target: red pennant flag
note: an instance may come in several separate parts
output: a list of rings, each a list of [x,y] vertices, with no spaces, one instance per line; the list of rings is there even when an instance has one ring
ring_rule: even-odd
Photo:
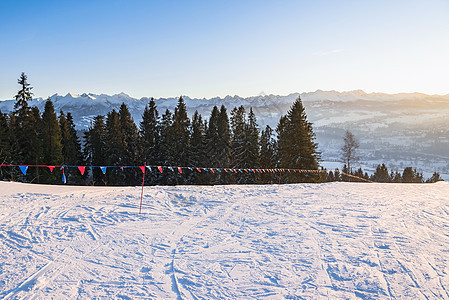
[[[213,174],[214,172],[214,170],[212,168],[210,169]]]
[[[147,168],[144,166],[139,166],[139,167],[143,173],[144,174],[145,174],[145,170]]]
[[[179,167],[178,168],[179,173],[182,173],[182,169],[183,168]]]
[[[200,172],[201,172],[200,168],[197,168],[197,171]]]
[[[158,166],[158,170],[159,170],[161,174],[163,171],[161,166]]]
[[[81,175],[84,175],[85,170],[85,166],[78,166],[79,172],[80,170]]]
[[[47,166],[50,170],[50,172],[54,172],[53,171],[55,167],[56,166]]]

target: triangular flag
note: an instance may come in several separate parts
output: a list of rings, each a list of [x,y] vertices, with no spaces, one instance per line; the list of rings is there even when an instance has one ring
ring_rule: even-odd
[[[173,171],[173,168],[172,167],[168,167],[169,170]]]
[[[229,171],[226,169],[223,170],[227,173]]]
[[[81,175],[84,175],[85,169],[87,167],[83,166],[78,166],[79,172],[80,170]]]
[[[213,174],[214,172],[214,170],[212,168],[210,169]]]
[[[150,166],[146,166],[147,169],[151,172],[152,172],[152,170]]]
[[[178,168],[179,173],[182,173],[182,169],[183,168],[179,167]]]
[[[47,166],[50,170],[50,172],[54,172],[53,171],[55,167],[56,166]]]
[[[62,178],[62,182],[65,183],[66,183],[66,178],[65,173],[63,173]]]
[[[144,175],[145,173],[145,168],[146,170],[145,166],[139,166],[139,167],[143,173]]]
[[[105,166],[104,166],[100,167],[100,168],[103,174],[106,174],[106,171],[107,167]]]
[[[163,171],[163,170],[161,166],[158,166],[158,170],[160,171],[161,174]]]
[[[23,175],[26,175],[28,167],[29,166],[19,166],[20,170],[22,171]]]
[[[122,167],[121,165],[120,168],[123,172],[124,168],[123,165]]]
[[[201,172],[200,168],[197,168],[197,171],[200,172]]]
[[[221,172],[221,169],[215,169],[219,172]]]

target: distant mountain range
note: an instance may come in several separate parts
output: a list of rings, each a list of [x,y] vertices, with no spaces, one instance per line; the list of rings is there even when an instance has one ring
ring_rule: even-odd
[[[228,112],[234,107],[242,105],[248,108],[252,106],[261,129],[268,124],[274,129],[281,115],[285,114],[298,96],[303,100],[309,120],[313,125],[324,161],[338,161],[344,131],[348,129],[353,132],[361,144],[359,153],[361,165],[365,168],[373,168],[378,162],[385,162],[391,168],[401,169],[407,166],[412,166],[427,172],[438,171],[449,180],[449,95],[429,95],[418,93],[403,93],[397,94],[369,93],[359,90],[344,92],[318,90],[314,92],[302,93],[293,93],[287,96],[267,95],[243,98],[239,96],[227,96],[223,98],[196,99],[183,96],[190,116],[196,109],[206,119],[214,106],[226,105]],[[139,99],[133,98],[124,93],[114,95],[78,94],[69,93],[64,96],[56,94],[50,97],[57,111],[71,112],[78,130],[86,130],[96,115],[105,115],[113,109],[118,110],[122,102],[127,105],[136,123],[140,122],[142,113],[150,99],[146,97]],[[173,110],[177,103],[179,97],[154,99],[161,116],[166,109]],[[0,101],[0,111],[5,112],[12,111],[15,100]],[[36,98],[28,103],[32,106],[37,106],[42,112],[46,99]]]

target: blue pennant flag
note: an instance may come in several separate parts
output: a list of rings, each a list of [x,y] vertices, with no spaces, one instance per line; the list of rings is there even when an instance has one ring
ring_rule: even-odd
[[[219,172],[221,172],[221,169],[215,169]]]
[[[152,172],[152,170],[150,166],[146,166],[146,168],[150,171],[148,172]]]
[[[105,167],[100,167],[101,170],[104,175],[106,172],[107,167],[103,166]]]
[[[65,173],[63,173],[62,177],[62,181],[65,185],[66,181],[66,178]]]
[[[168,167],[169,170],[174,171],[172,167]]]
[[[19,166],[20,170],[22,171],[23,175],[26,175],[28,167],[29,166]]]

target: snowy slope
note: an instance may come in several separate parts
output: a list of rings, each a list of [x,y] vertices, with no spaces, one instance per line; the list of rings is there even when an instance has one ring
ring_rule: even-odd
[[[156,299],[250,299],[271,298],[301,299],[370,298],[449,299],[449,183],[423,184],[365,184],[347,183],[247,186],[210,186],[144,187],[143,213],[139,216],[140,187],[90,187],[50,186],[0,182],[0,299],[72,299],[77,298]]]

